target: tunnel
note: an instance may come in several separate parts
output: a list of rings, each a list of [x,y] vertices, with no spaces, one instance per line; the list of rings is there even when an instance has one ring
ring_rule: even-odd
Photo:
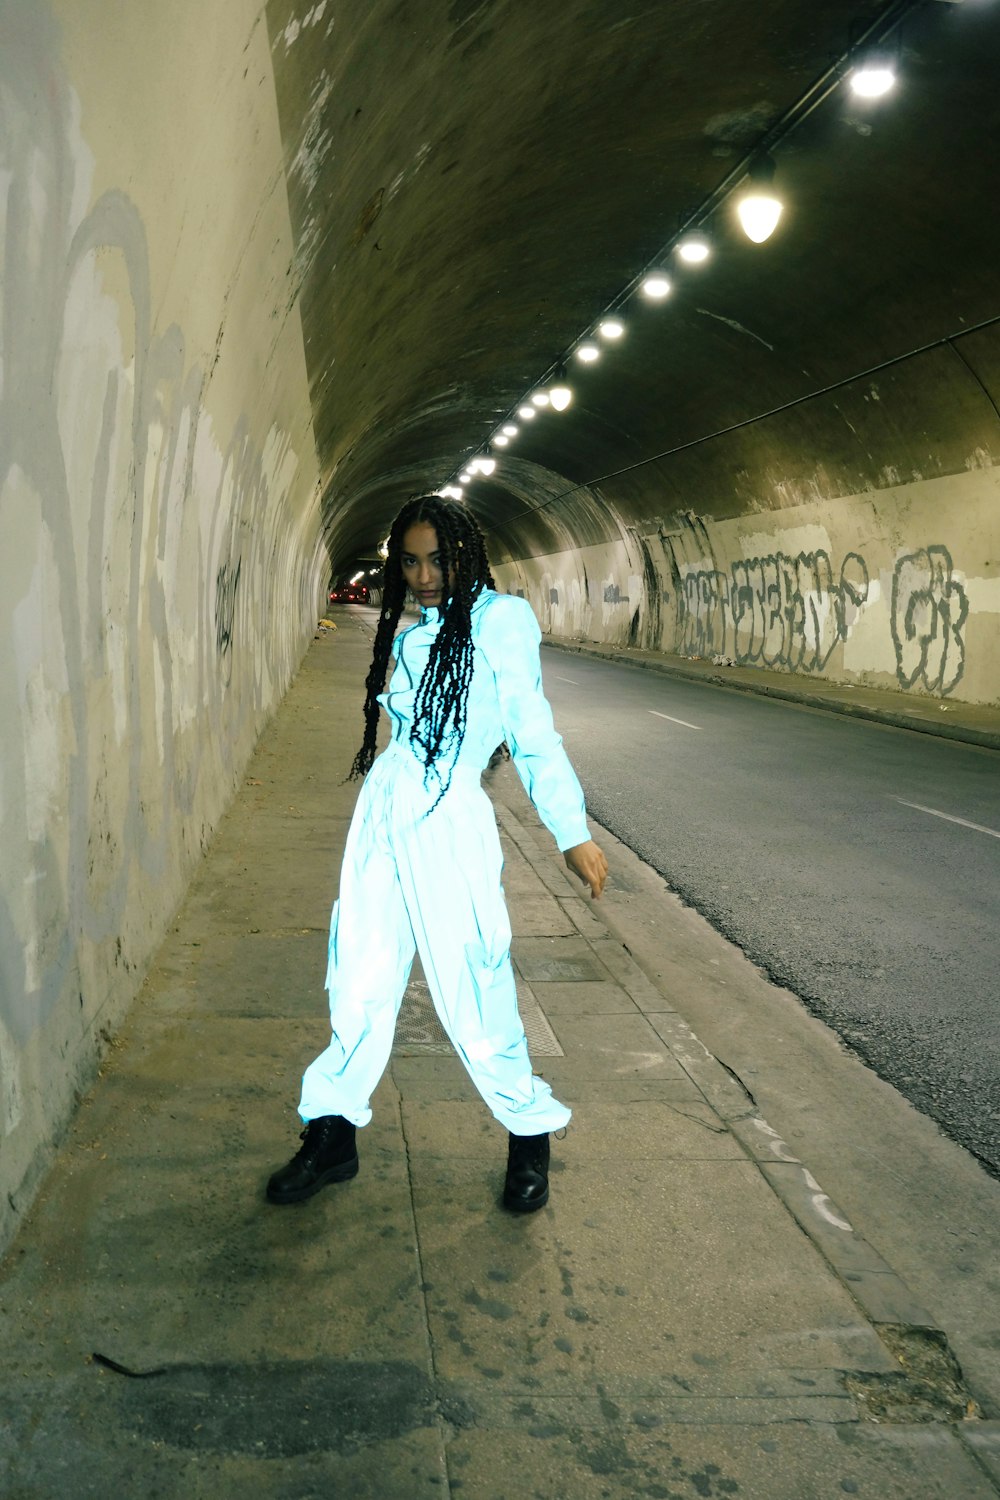
[[[887,722],[984,725],[1000,704],[1000,318],[995,225],[1000,19],[992,0],[673,0],[643,5],[495,0],[219,0],[212,5],[5,0],[0,5],[0,357],[0,1251],[13,1243],[86,1094],[103,1073],[122,1025],[267,731],[331,614],[330,587],[365,576],[375,605],[390,522],[408,496],[446,492],[472,510],[483,530],[497,590],[529,602],[546,642],[572,657],[752,676],[761,691],[878,696]],[[754,186],[781,205],[774,232],[751,239],[739,211]],[[853,86],[871,59],[895,71],[895,85],[875,97]],[[359,700],[328,708],[361,727]]]

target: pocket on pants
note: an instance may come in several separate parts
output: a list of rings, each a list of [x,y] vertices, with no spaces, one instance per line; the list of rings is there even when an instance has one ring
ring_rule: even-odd
[[[331,913],[328,947],[328,962],[325,981],[325,988],[329,991],[331,986],[336,965],[336,948],[339,925],[339,915],[340,905],[339,898],[334,901]]]

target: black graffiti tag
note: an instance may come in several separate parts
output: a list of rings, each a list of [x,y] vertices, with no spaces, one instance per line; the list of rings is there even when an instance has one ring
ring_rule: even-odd
[[[216,595],[215,604],[216,626],[216,644],[219,655],[224,656],[232,650],[236,602],[239,584],[242,562],[241,556],[233,568],[229,562],[223,564],[216,574]]]
[[[960,582],[954,579],[952,557],[943,545],[933,545],[899,558],[894,569],[891,604],[891,627],[896,656],[896,676],[904,688],[912,688],[920,678],[929,692],[946,695],[954,689],[964,673],[965,647],[963,632],[969,610],[968,597]]]
[[[678,650],[683,653],[708,656],[726,653],[730,633],[729,653],[741,664],[761,663],[795,672],[821,672],[838,644],[847,638],[856,612],[868,601],[869,574],[864,558],[854,551],[846,554],[837,574],[826,550],[791,555],[779,552],[762,557],[742,558],[732,563],[729,576],[717,568],[685,573],[678,594]]]

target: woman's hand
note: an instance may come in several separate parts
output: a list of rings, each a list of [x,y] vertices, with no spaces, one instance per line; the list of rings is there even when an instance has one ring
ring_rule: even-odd
[[[604,854],[592,839],[564,851],[564,858],[569,869],[574,873],[586,884],[590,886],[592,899],[600,898],[608,873],[608,863]]]

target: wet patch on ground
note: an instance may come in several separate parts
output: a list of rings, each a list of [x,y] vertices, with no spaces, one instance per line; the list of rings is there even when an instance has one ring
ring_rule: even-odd
[[[438,1403],[427,1374],[407,1362],[315,1361],[244,1365],[173,1366],[140,1385],[124,1382],[119,1395],[121,1421],[143,1438],[184,1449],[218,1453],[246,1452],[269,1458],[286,1458],[313,1452],[351,1453],[375,1441],[394,1438],[438,1421]]]

